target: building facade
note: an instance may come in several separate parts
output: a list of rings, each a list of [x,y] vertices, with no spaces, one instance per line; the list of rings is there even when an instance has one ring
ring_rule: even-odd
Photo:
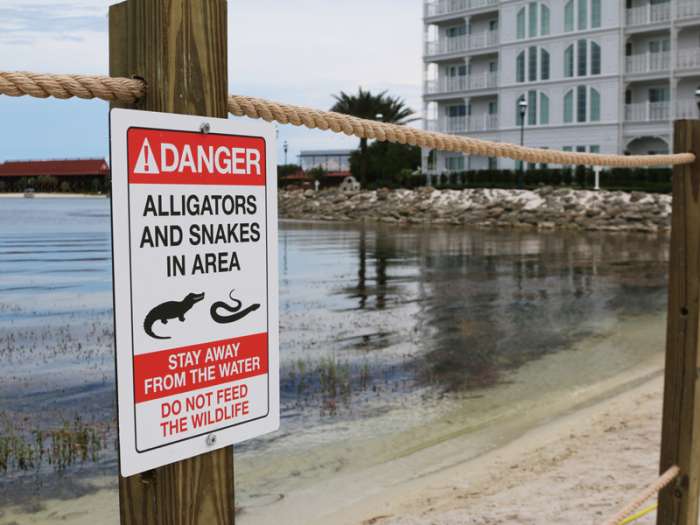
[[[109,191],[109,181],[110,169],[105,159],[62,159],[60,160],[43,160],[9,161],[0,164],[0,191],[11,191],[20,192],[30,188],[41,191]]]
[[[673,151],[672,121],[677,118],[699,118],[694,92],[700,85],[700,0],[427,0],[424,5],[424,110],[426,129],[515,144],[520,144],[522,123],[525,146],[575,151],[608,153],[657,154]],[[423,150],[422,165],[427,173],[442,173],[474,169],[512,169],[518,165],[513,160],[469,157],[454,153]],[[527,111],[521,123],[519,101],[527,101]]]

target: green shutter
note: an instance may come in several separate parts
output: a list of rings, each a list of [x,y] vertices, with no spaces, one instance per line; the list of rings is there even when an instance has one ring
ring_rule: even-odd
[[[565,29],[564,27],[565,32],[572,32],[574,29],[574,0],[569,0],[565,6]]]
[[[588,23],[587,17],[588,13],[588,0],[578,0],[578,29],[583,30],[587,29]]]
[[[540,7],[541,11],[541,25],[540,32],[541,36],[549,35],[550,31],[550,9],[546,5],[542,4]]]
[[[549,52],[544,49],[541,49],[540,64],[540,80],[549,80],[550,76],[550,56]]]
[[[537,12],[538,4],[535,2],[530,2],[529,7],[529,37],[537,37]]]
[[[542,92],[540,95],[540,125],[549,125],[549,97]]]
[[[528,125],[537,125],[537,92],[533,90],[528,92],[528,106],[527,110],[528,120]]]
[[[601,0],[592,0],[591,8],[592,10],[591,18],[591,22],[592,28],[597,28],[601,27],[602,19],[601,4]]]
[[[526,23],[525,16],[526,18],[525,9],[524,7],[518,11],[517,18],[517,39],[525,39],[525,25]]]
[[[565,60],[564,69],[564,77],[573,77],[574,73],[574,49],[573,44],[566,48],[564,55],[564,62]]]
[[[525,52],[523,51],[518,54],[516,61],[516,82],[525,82]]]
[[[601,102],[600,93],[595,89],[591,87],[590,96],[590,122],[596,122],[600,121],[601,113]]]
[[[573,122],[573,99],[574,97],[573,90],[569,90],[571,91],[567,92],[564,98],[564,122],[569,123]]]

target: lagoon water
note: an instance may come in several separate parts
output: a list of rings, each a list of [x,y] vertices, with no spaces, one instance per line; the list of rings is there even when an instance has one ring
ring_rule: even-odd
[[[243,523],[263,522],[263,510],[272,507],[289,493],[403,457],[459,436],[471,436],[474,455],[532,424],[526,415],[563,409],[560,400],[633,369],[663,351],[663,331],[640,340],[621,337],[664,322],[668,237],[519,231],[488,231],[444,227],[422,228],[281,222],[279,235],[281,374],[282,425],[280,431],[236,447],[237,502]],[[57,464],[50,451],[22,463],[0,443],[0,511],[20,505],[29,512],[49,497],[71,498],[91,490],[85,480],[116,475],[109,201],[103,198],[0,198],[0,438],[33,447],[38,433],[67,427],[78,434],[89,428],[93,442],[88,455]],[[106,522],[117,522],[116,516],[104,516]]]

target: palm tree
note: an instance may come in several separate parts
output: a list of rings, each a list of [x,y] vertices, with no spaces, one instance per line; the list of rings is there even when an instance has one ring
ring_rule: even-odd
[[[389,96],[385,90],[376,95],[359,87],[356,95],[348,94],[342,91],[337,95],[333,95],[336,101],[330,110],[339,113],[348,114],[362,119],[376,120],[396,124],[405,124],[415,119],[410,118],[414,113],[401,98]],[[360,138],[360,182],[364,185],[368,182],[367,138]]]

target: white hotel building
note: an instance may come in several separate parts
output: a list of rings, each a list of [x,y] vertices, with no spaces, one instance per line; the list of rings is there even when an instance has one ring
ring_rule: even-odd
[[[694,92],[700,85],[700,0],[428,0],[424,6],[424,110],[426,129],[516,144],[520,144],[520,122],[518,103],[524,96],[528,103],[524,136],[524,145],[574,151],[641,154],[672,152],[672,121],[676,118],[699,118]],[[493,168],[506,169],[515,167],[513,160],[467,157],[456,153],[423,151],[423,169],[430,173]]]

